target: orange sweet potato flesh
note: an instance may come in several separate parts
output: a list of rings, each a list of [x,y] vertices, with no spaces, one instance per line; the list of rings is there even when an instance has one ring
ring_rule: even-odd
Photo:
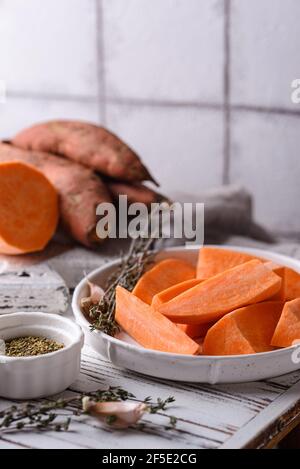
[[[281,288],[280,289],[270,300],[275,301],[284,301],[285,299],[285,267],[279,265],[272,261],[268,261],[264,263],[266,267],[270,268],[273,272],[277,274],[282,280]]]
[[[153,308],[156,308],[163,303],[165,303],[169,301],[177,296],[183,292],[201,283],[201,280],[193,278],[176,284],[158,293],[152,298],[152,302],[151,304]]]
[[[115,318],[118,324],[134,339],[145,348],[166,352],[182,354],[189,354],[193,355],[198,353],[199,345],[190,338],[172,322],[149,306],[134,295],[118,285],[116,289],[116,307]]]
[[[219,274],[182,293],[170,301],[159,306],[157,310],[173,321],[178,323],[191,324],[200,324],[215,321],[229,312],[246,305],[255,303],[266,300],[277,293],[281,286],[281,278],[263,264],[263,262],[254,259]]]
[[[236,310],[226,315],[217,322],[214,326],[210,328],[205,338],[203,346],[203,355],[224,355],[249,354],[270,351],[275,348],[270,345],[273,334],[280,317],[284,303],[282,302],[263,302],[256,304],[247,306]]]
[[[224,271],[253,259],[257,259],[257,257],[241,252],[234,251],[226,249],[211,247],[207,247],[203,246],[205,247],[200,248],[197,266],[197,278],[202,279],[207,279],[220,273]]]
[[[21,161],[30,164],[40,170],[51,182],[56,189],[59,195],[60,213],[63,224],[74,239],[86,246],[91,247],[96,243],[102,241],[96,238],[95,232],[97,223],[96,208],[99,203],[104,202],[113,202],[108,191],[100,178],[95,175],[92,170],[76,163],[57,156],[46,153],[21,150],[9,144],[0,143],[0,162],[17,161]]]
[[[42,173],[32,166],[19,162],[8,162],[6,163],[0,163],[0,253],[14,255],[39,251],[45,247],[55,232],[59,216],[58,205],[58,196],[56,190],[50,182]]]
[[[123,142],[115,135],[104,128],[85,122],[57,120],[35,125],[17,134],[13,140],[13,144],[18,147],[27,150],[32,150],[52,153],[63,156],[89,167],[103,174],[111,177],[117,179],[136,182],[146,180],[150,180],[154,181],[152,177],[137,155]]]
[[[271,344],[278,347],[287,347],[297,343],[300,341],[300,297],[291,301],[286,302],[283,308],[283,310],[272,339]]]
[[[180,259],[170,258],[159,262],[151,269],[145,273],[137,283],[133,291],[133,294],[138,297],[147,304],[151,305],[153,297],[158,293],[174,285],[184,281],[189,280],[195,277],[195,268],[190,264]]]
[[[212,322],[211,323],[197,324],[177,324],[177,328],[178,327],[182,330],[190,337],[194,339],[197,338],[201,338],[205,337],[208,331],[208,330],[216,323]]]
[[[284,289],[285,299],[289,301],[300,297],[300,274],[297,272],[289,268],[285,268],[284,287]]]

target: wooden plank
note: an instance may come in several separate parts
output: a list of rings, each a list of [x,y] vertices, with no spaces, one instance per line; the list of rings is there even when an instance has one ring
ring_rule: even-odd
[[[67,310],[69,303],[69,291],[63,279],[50,267],[46,264],[18,267],[11,265],[6,262],[0,264],[0,280],[1,284],[0,295],[0,314],[5,314],[18,311],[43,311],[49,313],[59,314],[63,313]]]
[[[295,426],[298,421],[300,410],[300,381],[299,381],[280,396],[262,411],[246,425],[244,426],[231,437],[227,442],[222,445],[222,449],[235,449],[253,446],[254,447],[260,447],[273,446],[269,443],[279,434],[282,433],[282,437],[285,436],[284,430],[285,426],[287,427],[291,420],[296,419]]]

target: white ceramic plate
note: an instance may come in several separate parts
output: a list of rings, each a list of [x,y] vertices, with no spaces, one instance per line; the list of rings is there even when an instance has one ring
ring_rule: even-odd
[[[115,365],[122,368],[126,368],[147,375],[167,379],[188,382],[211,383],[230,383],[260,380],[274,377],[300,369],[300,345],[270,352],[242,355],[218,356],[191,356],[179,354],[174,354],[156,351],[143,348],[126,334],[122,333],[122,340],[111,337],[98,331],[90,331],[90,325],[81,312],[80,307],[80,299],[87,296],[88,288],[84,278],[75,289],[72,305],[76,320],[84,330],[86,342]],[[234,247],[221,245],[217,247],[244,252],[270,260],[300,272],[300,261],[282,255],[259,249]],[[170,248],[158,254],[157,259],[172,257],[184,258],[196,265],[199,248],[189,246],[181,248]],[[90,273],[88,279],[104,287],[108,277],[116,267],[118,260],[107,264]]]

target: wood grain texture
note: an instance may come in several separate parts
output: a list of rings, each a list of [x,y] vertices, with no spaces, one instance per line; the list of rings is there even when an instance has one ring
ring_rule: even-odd
[[[64,395],[93,390],[110,386],[121,386],[135,394],[139,400],[151,395],[153,399],[173,395],[176,401],[167,413],[179,417],[176,431],[165,430],[166,418],[148,415],[144,418],[147,424],[142,432],[132,429],[117,432],[103,426],[90,417],[75,419],[71,426],[71,431],[66,433],[53,433],[35,434],[29,433],[7,434],[0,438],[0,448],[8,447],[57,448],[117,448],[121,449],[134,448],[185,448],[189,449],[202,448],[244,447],[250,444],[254,436],[265,435],[272,436],[272,423],[299,402],[300,372],[293,373],[271,380],[253,383],[214,386],[199,384],[186,384],[151,378],[126,370],[120,370],[87,347],[83,351],[81,372],[79,378]],[[6,407],[11,403],[0,399],[0,410]],[[256,441],[257,446],[262,446],[262,439]]]

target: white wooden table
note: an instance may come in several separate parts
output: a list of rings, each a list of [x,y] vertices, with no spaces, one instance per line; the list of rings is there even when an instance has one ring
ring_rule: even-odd
[[[62,433],[11,433],[0,436],[0,448],[113,448],[117,449],[142,448],[194,449],[199,448],[219,448],[272,447],[293,428],[300,422],[300,371],[271,380],[246,384],[224,385],[185,384],[147,377],[125,370],[120,370],[89,348],[84,348],[82,358],[82,366],[79,378],[66,393],[86,392],[110,386],[119,386],[131,392],[140,400],[148,396],[165,398],[171,395],[177,400],[167,413],[178,418],[176,430],[164,430],[168,420],[162,417],[148,415],[144,419],[148,422],[143,431],[132,429],[117,431],[105,427],[90,417],[86,417],[74,420],[68,432]],[[83,254],[81,249],[73,250],[70,256],[62,255],[49,263],[62,274],[71,288],[81,275],[85,267],[87,271],[98,266],[103,257],[90,253]],[[0,403],[0,409],[7,407],[12,403],[2,399]]]

